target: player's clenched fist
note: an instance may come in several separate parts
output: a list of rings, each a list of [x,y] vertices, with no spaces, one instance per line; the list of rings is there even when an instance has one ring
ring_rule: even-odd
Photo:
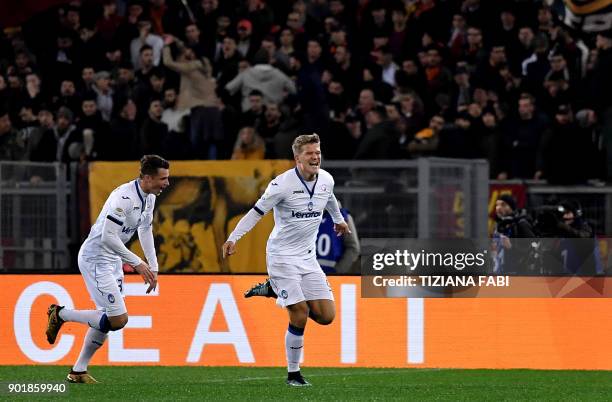
[[[224,243],[222,247],[222,252],[223,258],[227,258],[226,257],[235,253],[235,243],[232,241],[228,241]]]

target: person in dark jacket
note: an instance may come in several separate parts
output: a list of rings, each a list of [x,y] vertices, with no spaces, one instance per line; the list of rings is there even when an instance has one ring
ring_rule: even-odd
[[[540,179],[542,172],[541,145],[542,137],[546,135],[545,133],[549,128],[549,124],[547,118],[535,110],[535,101],[532,95],[528,94],[523,94],[518,102],[518,116],[511,118],[509,122],[505,125],[505,129],[503,149],[504,165],[504,171],[510,178],[533,179]]]
[[[166,153],[163,146],[165,144],[168,134],[168,128],[166,124],[161,121],[163,110],[160,100],[153,99],[150,103],[148,114],[148,116],[144,121],[140,131],[139,139],[137,148],[140,154],[156,154],[158,155]]]
[[[530,242],[523,240],[514,241],[510,239],[522,238],[521,239],[535,238],[536,236],[532,225],[525,214],[521,214],[517,209],[517,204],[515,199],[509,194],[502,194],[496,201],[495,209],[496,215],[496,227],[492,237],[493,241],[494,273],[498,274],[505,273],[524,273],[528,263]]]
[[[562,265],[562,272],[566,274],[583,275],[603,274],[603,268],[600,256],[599,245],[592,227],[583,216],[582,208],[579,202],[573,199],[568,199],[560,202],[560,208],[563,214],[561,220],[556,224],[557,236],[561,238],[558,244],[557,252],[560,257],[559,261]]]
[[[382,106],[378,106],[366,113],[366,124],[368,128],[365,134],[359,144],[353,159],[369,160],[380,159],[392,159],[397,152],[399,145],[399,134],[393,125],[386,120],[386,109]]]
[[[550,184],[563,184],[567,185],[585,183],[589,178],[591,161],[596,160],[596,150],[590,136],[575,124],[572,111],[569,105],[560,105],[555,112],[555,119],[552,129],[546,133],[542,143],[543,163],[543,176]]]

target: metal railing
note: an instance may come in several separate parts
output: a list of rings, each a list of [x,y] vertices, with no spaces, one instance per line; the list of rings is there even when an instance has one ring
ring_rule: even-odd
[[[29,270],[50,269],[68,269],[69,265],[67,227],[68,229],[67,204],[70,191],[66,177],[66,170],[64,165],[58,163],[0,162],[0,271],[7,271],[11,269]]]
[[[487,230],[488,176],[488,162],[481,160],[467,160],[436,158],[428,158],[416,160],[370,161],[326,161],[323,167],[333,175],[335,180],[335,193],[345,206],[352,214],[361,237],[389,237],[432,238],[473,237],[486,236]]]

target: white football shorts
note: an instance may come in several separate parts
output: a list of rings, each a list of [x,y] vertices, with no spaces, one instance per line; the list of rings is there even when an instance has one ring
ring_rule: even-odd
[[[126,307],[123,294],[123,280],[124,276],[121,262],[113,263],[104,263],[88,261],[86,257],[79,255],[78,261],[78,265],[89,293],[97,308],[105,312],[109,317],[118,316],[127,313]]]
[[[277,295],[277,304],[282,307],[293,305],[303,301],[324,299],[327,300],[334,300],[333,294],[328,282],[325,274],[318,263],[315,256],[307,258],[276,256],[267,256],[267,268],[273,290]]]

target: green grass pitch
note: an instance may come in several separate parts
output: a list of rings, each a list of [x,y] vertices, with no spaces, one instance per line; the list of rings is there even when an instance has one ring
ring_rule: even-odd
[[[91,366],[90,373],[103,383],[94,385],[69,384],[68,394],[56,397],[25,395],[18,397],[4,393],[0,394],[0,400],[188,400],[282,400],[286,401],[297,400],[377,400],[381,401],[398,400],[482,400],[486,401],[509,400],[579,400],[583,401],[610,400],[612,393],[612,372],[596,371],[481,370],[396,369],[334,368],[303,368],[302,373],[314,386],[307,388],[291,388],[284,384],[285,370],[280,368],[218,367],[101,367]],[[39,383],[62,380],[68,372],[68,367],[48,366],[0,366],[0,382]]]

